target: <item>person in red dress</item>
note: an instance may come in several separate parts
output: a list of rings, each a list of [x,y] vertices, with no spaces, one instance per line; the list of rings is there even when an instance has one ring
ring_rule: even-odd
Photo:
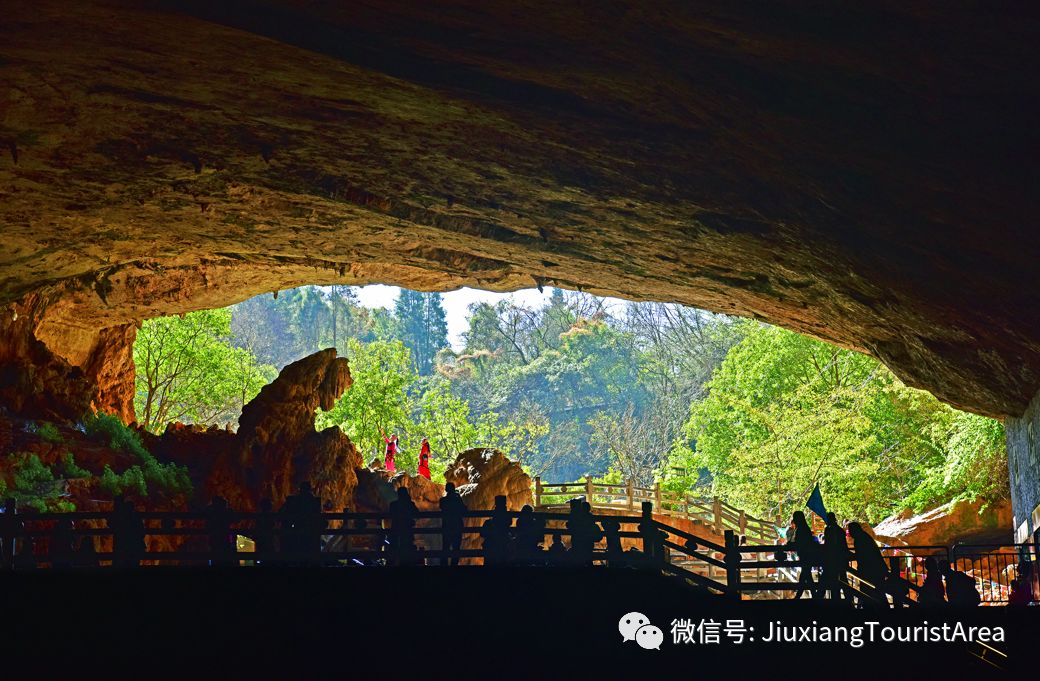
[[[418,474],[428,479],[431,479],[431,474],[429,466],[430,450],[430,446],[427,438],[423,437],[419,457]]]
[[[394,433],[388,438],[383,430],[379,429],[386,445],[384,464],[385,470],[392,472],[396,471],[395,459],[398,447],[398,436]]]

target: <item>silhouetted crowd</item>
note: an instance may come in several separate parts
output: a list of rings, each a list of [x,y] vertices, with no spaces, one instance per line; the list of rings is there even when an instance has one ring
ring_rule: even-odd
[[[844,527],[838,523],[834,513],[828,513],[822,535],[815,535],[802,511],[794,512],[781,548],[774,557],[781,563],[790,562],[799,570],[798,587],[793,598],[800,598],[807,590],[813,598],[829,598],[862,607],[892,606],[905,607],[911,603],[911,592],[915,594],[917,603],[924,606],[949,605],[959,607],[976,607],[982,600],[975,578],[953,567],[949,561],[936,556],[891,555],[886,562],[879,545],[860,523],[848,522]],[[1011,581],[1009,605],[1027,605],[1032,599],[1032,562],[1024,557],[1018,564],[1015,578]],[[919,585],[908,578],[911,567],[925,576]],[[849,566],[854,560],[855,570]]]
[[[370,526],[363,514],[347,514],[341,522],[353,523],[347,531],[330,531],[321,502],[306,482],[275,512],[269,499],[260,501],[257,514],[235,514],[225,499],[215,496],[204,510],[188,521],[189,527],[174,527],[173,514],[160,514],[163,534],[194,535],[171,554],[179,561],[222,567],[249,561],[255,565],[457,565],[480,558],[485,565],[588,566],[598,562],[616,566],[670,566],[669,550],[680,549],[653,518],[651,505],[646,503],[636,531],[621,532],[622,520],[610,515],[594,516],[588,500],[572,499],[567,514],[547,515],[525,505],[518,514],[508,510],[505,496],[496,497],[491,513],[470,513],[453,483],[446,483],[439,514],[420,513],[406,487],[400,487],[386,514]],[[795,512],[784,537],[778,541],[773,558],[777,569],[798,569],[794,599],[804,595],[864,607],[923,605],[978,606],[982,600],[975,579],[935,556],[892,555],[886,560],[876,540],[856,521],[840,525],[833,513],[828,513],[822,534],[815,535],[803,512]],[[58,569],[98,567],[104,559],[117,567],[132,567],[163,556],[146,550],[148,530],[142,517],[130,502],[118,496],[106,520],[89,519],[77,530],[69,518],[51,517],[42,533],[32,511],[15,514],[15,502],[9,499],[0,518],[0,567],[31,570],[40,561]],[[1010,584],[1009,605],[1023,605],[1033,601],[1033,562],[1023,557]],[[722,558],[732,584],[740,580],[742,551],[753,551],[744,538],[728,532]],[[101,556],[95,547],[96,538],[111,535],[111,555]],[[698,548],[696,538],[687,534],[683,552],[692,556]],[[253,552],[239,552],[239,536],[253,540]],[[923,567],[923,581],[915,579]],[[625,551],[623,539],[632,539]],[[27,523],[38,531],[26,532]],[[428,522],[435,515],[439,523]]]

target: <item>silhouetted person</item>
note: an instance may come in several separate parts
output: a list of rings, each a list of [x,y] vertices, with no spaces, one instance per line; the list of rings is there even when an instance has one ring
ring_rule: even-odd
[[[93,536],[85,536],[81,539],[79,547],[75,555],[74,560],[75,567],[80,568],[97,568],[99,565]]]
[[[889,556],[889,571],[884,586],[885,592],[891,596],[894,607],[903,607],[909,604],[910,583],[901,576],[900,556]]]
[[[121,496],[116,496],[113,501],[112,528],[114,564],[119,567],[138,567],[146,550],[145,543],[145,531],[143,521],[131,502],[127,501]]]
[[[28,533],[32,531],[35,526],[32,517],[38,514],[34,507],[28,506],[20,514],[19,526],[26,532],[17,543],[17,551],[14,560],[15,569],[24,570],[29,570],[37,568],[37,562],[35,552],[36,548],[35,543]]]
[[[943,560],[938,562],[938,568],[945,580],[946,594],[949,605],[956,607],[976,607],[982,602],[975,579],[963,572],[953,569],[948,561]]]
[[[72,521],[66,518],[61,518],[56,521],[53,529],[48,539],[48,556],[51,567],[59,569],[67,569],[72,567],[74,551],[74,538]]]
[[[879,547],[873,538],[856,521],[848,524],[849,535],[853,541],[857,569],[857,573],[861,580],[860,589],[865,596],[881,604],[887,604],[882,587],[888,576],[888,570]]]
[[[506,504],[506,497],[500,495],[495,497],[495,504],[491,517],[482,525],[480,533],[483,539],[482,545],[485,565],[496,565],[504,563],[508,557],[509,535],[512,523]]]
[[[405,565],[414,564],[417,558],[414,537],[415,516],[418,510],[411,498],[408,489],[400,486],[397,490],[398,499],[389,504],[389,510],[391,525],[389,534],[390,550],[393,562],[398,565]]]
[[[928,556],[924,562],[924,567],[926,574],[924,581],[918,591],[918,603],[923,606],[932,606],[943,605],[946,603],[945,590],[937,561],[934,556]]]
[[[592,565],[595,544],[603,538],[603,534],[591,512],[591,505],[587,502],[578,502],[572,506],[570,516],[565,524],[571,535],[571,544],[570,557],[573,562],[582,565]]]
[[[520,563],[530,565],[538,560],[545,531],[545,520],[534,514],[533,509],[530,505],[524,505],[516,521],[516,526],[514,532],[515,559]]]
[[[464,515],[467,509],[465,504],[452,482],[447,482],[445,486],[445,495],[441,499],[439,504],[442,515],[442,526],[443,548],[447,556],[447,565],[458,565],[459,556],[462,546]]]
[[[845,529],[838,524],[834,513],[828,513],[824,533],[823,556],[823,569],[821,579],[824,590],[829,592],[831,600],[836,600],[847,594],[847,576],[850,553],[848,549]]]
[[[260,556],[259,563],[264,564],[274,562],[274,555],[276,551],[275,538],[275,516],[272,511],[272,503],[270,499],[264,498],[259,501],[259,513],[254,522],[253,538],[255,551]]]
[[[796,552],[800,568],[799,575],[798,589],[793,599],[799,599],[807,589],[814,599],[820,595],[812,575],[813,568],[822,565],[822,553],[821,548],[808,524],[803,512],[797,511],[792,514],[792,528],[788,532],[788,543]],[[790,536],[793,530],[794,536]]]
[[[661,531],[652,515],[652,507],[648,502],[644,502],[642,508],[642,518],[637,527],[643,541],[643,551],[633,555],[638,560],[643,561],[646,566],[666,560],[664,542],[667,536],[665,532]]]
[[[1032,562],[1024,559],[1019,562],[1016,573],[1016,577],[1011,581],[1009,594],[1008,605],[1012,607],[1028,606],[1033,601],[1032,584],[1032,575],[1034,567]]]
[[[206,516],[206,524],[210,555],[210,565],[225,567],[232,565],[235,551],[234,539],[230,529],[230,519],[228,503],[223,497],[214,496],[205,510]]]
[[[558,565],[562,564],[566,561],[567,547],[563,542],[560,534],[554,533],[552,539],[551,543],[547,550],[546,555],[547,562],[551,565]]]
[[[783,537],[779,537],[777,540],[777,548],[774,553],[774,558],[777,562],[786,563],[788,557],[786,551],[782,550],[781,546],[785,545],[787,540]]]
[[[322,515],[320,499],[313,494],[310,484],[306,481],[300,484],[298,494],[288,497],[281,508],[283,537],[294,562],[311,565],[320,563],[321,535],[325,524]]]
[[[620,522],[615,518],[607,516],[601,522],[606,543],[607,557],[609,565],[616,565],[624,560],[624,554],[620,534]]]

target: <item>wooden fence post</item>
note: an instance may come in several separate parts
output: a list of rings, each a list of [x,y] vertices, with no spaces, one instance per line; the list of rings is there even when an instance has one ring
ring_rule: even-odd
[[[627,500],[627,504],[629,511],[634,510],[634,482],[630,477],[627,482],[626,492]]]
[[[541,507],[542,488],[540,476],[536,476],[535,480],[534,503],[536,508]]]
[[[723,530],[722,525],[723,521],[722,516],[722,504],[720,498],[716,496],[717,497],[713,497],[713,531],[717,534],[722,534]]]
[[[587,475],[586,478],[586,482],[585,486],[586,490],[586,501],[593,507],[593,482],[591,476]]]
[[[665,510],[663,506],[661,489],[660,482],[656,482],[654,488],[655,504],[657,508],[659,513],[663,514]]]
[[[5,510],[4,514],[0,519],[0,530],[4,530],[0,537],[3,553],[0,557],[0,567],[7,569],[12,569],[14,564],[16,527],[19,521],[14,517],[17,512],[17,501],[11,497],[5,500]]]
[[[746,513],[743,509],[739,513],[739,534],[746,535],[747,524]]]

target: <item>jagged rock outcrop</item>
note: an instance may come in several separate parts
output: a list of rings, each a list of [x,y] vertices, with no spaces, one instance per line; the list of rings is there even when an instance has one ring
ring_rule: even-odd
[[[445,470],[445,482],[452,482],[470,510],[489,510],[493,508],[495,496],[505,496],[509,510],[518,511],[526,504],[532,504],[531,479],[523,470],[518,462],[511,460],[503,452],[490,448],[474,448],[460,453],[454,462]]]
[[[215,495],[223,496],[234,509],[245,511],[254,511],[262,498],[270,499],[276,509],[305,481],[309,482],[328,510],[339,511],[351,505],[357,482],[356,470],[362,465],[360,454],[347,436],[337,426],[315,432],[314,419],[317,407],[328,410],[352,383],[347,360],[336,356],[336,349],[326,349],[285,366],[277,378],[244,407],[237,433],[233,434],[218,428],[204,429],[179,426],[169,427],[157,447],[164,457],[187,465],[202,482],[197,491],[204,501]]]
[[[959,543],[998,544],[1012,541],[1012,518],[1010,502],[1005,500],[982,508],[983,502],[953,501],[921,514],[915,514],[909,510],[888,518],[873,527],[873,533],[877,539],[891,545],[902,546],[952,546]]]
[[[834,4],[779,2],[766,11],[751,3],[588,3],[570,10],[556,2],[359,0],[346,5],[273,0],[256,12],[245,3],[39,0],[4,4],[0,32],[0,319],[39,295],[48,302],[32,326],[19,332],[85,373],[88,392],[118,390],[94,402],[126,415],[132,382],[88,359],[119,363],[122,352],[94,349],[98,342],[122,346],[136,320],[236,302],[255,294],[306,283],[394,283],[425,290],[472,286],[500,290],[548,284],[639,299],[673,301],[766,320],[878,356],[906,381],[958,406],[993,416],[1019,415],[1040,386],[1040,289],[1035,285],[1040,236],[1030,221],[1040,210],[1032,151],[1039,143],[1036,18],[1027,3],[997,9],[984,3],[949,11],[942,2]],[[49,390],[80,377],[35,350],[20,357],[34,367],[3,379],[8,385]],[[80,393],[37,400],[18,388],[0,393],[5,405],[33,410],[84,402]]]

